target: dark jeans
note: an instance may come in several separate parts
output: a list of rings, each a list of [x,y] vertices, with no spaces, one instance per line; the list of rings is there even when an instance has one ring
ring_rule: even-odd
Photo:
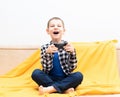
[[[83,81],[83,77],[82,73],[78,72],[76,72],[66,76],[67,77],[57,77],[51,76],[47,74],[45,74],[42,70],[38,69],[35,69],[32,74],[31,76],[34,81],[40,86],[41,85],[45,87],[52,86],[58,91],[56,92],[62,93],[66,90],[73,87],[74,88],[76,88],[80,83],[81,85],[82,79]]]

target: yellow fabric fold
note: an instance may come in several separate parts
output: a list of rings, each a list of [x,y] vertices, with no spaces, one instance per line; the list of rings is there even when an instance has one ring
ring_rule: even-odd
[[[36,83],[31,79],[31,74],[34,69],[39,68],[41,69],[42,67],[40,61],[40,49],[37,50],[23,62],[13,69],[0,77],[0,97],[45,97],[62,97],[60,96],[68,97],[72,97],[81,95],[85,95],[104,94],[120,94],[120,79],[118,71],[118,67],[116,55],[116,46],[117,40],[109,40],[107,41],[86,42],[72,42],[72,43],[76,49],[78,62],[77,65],[79,66],[73,71],[79,71],[83,73],[84,77],[84,79],[81,85],[78,86],[74,92],[67,94],[51,93],[53,94],[45,94],[40,96],[38,93],[37,87],[38,87]]]

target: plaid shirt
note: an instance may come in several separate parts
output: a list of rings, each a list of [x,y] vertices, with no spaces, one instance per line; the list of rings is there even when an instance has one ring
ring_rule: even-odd
[[[58,52],[60,63],[64,73],[67,75],[71,73],[77,66],[76,63],[77,63],[76,52],[75,50],[73,53],[67,52],[65,50],[61,49],[59,49]],[[46,53],[46,49],[47,49],[49,45],[53,44],[52,41],[48,44],[42,45],[41,48],[41,63],[43,67],[43,71],[48,74],[49,74],[49,72],[53,67],[53,54],[50,54]]]

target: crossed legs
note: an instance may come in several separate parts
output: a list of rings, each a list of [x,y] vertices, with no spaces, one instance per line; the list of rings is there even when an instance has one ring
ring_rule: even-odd
[[[61,93],[67,93],[72,92],[74,91],[74,87],[75,88],[81,83],[83,79],[83,75],[79,72],[76,72],[71,74],[59,81],[60,80],[56,81],[55,81],[49,76],[42,71],[38,69],[34,70],[31,77],[32,77],[32,78],[39,86],[38,91],[39,89],[39,94],[41,95],[45,93],[52,93],[56,92]]]

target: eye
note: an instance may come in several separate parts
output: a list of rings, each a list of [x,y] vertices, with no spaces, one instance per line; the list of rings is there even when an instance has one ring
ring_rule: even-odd
[[[61,25],[58,25],[58,27],[61,27]]]
[[[54,27],[54,25],[50,25],[50,27]]]

